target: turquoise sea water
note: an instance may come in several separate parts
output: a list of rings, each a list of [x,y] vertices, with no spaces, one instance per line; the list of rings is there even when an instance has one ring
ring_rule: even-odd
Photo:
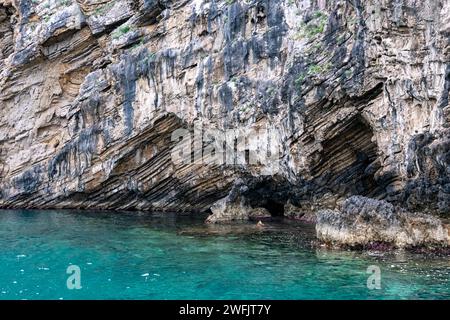
[[[323,249],[310,245],[314,238],[314,226],[288,221],[269,222],[261,229],[252,224],[244,224],[229,226],[206,226],[200,218],[130,213],[111,213],[58,211],[0,210],[0,299],[450,299],[450,257],[419,254],[396,251],[386,253],[337,251]],[[372,265],[379,266],[381,273],[381,289],[368,290],[366,269]],[[79,265],[81,289],[68,290],[66,282],[69,276],[66,272],[70,265]]]

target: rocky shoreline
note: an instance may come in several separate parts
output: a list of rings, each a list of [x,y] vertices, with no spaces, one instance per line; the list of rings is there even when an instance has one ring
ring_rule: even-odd
[[[286,218],[315,224],[317,243],[332,248],[343,248],[373,250],[406,249],[414,250],[445,251],[450,248],[450,225],[445,223],[436,215],[408,212],[385,201],[359,196],[353,196],[347,199],[334,210],[327,209],[309,213],[306,218],[304,213],[300,212],[286,216]],[[234,203],[228,198],[224,198],[216,203],[212,208],[212,214],[207,217],[205,223],[216,223],[220,224],[242,221],[255,221],[259,223],[269,220],[273,217],[266,208],[251,208],[241,199]]]
[[[345,200],[338,210],[322,210],[317,213],[317,221],[316,228],[318,240],[333,246],[373,248],[386,246],[396,248],[418,248],[422,247],[437,248],[448,248],[450,244],[450,225],[444,224],[438,217],[427,214],[408,212],[389,203],[359,196],[354,196]]]

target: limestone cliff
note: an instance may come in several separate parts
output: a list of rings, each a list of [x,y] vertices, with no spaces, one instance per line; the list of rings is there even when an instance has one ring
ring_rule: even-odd
[[[189,211],[206,211],[219,199],[238,199],[250,207],[263,207],[273,214],[282,214],[285,207],[305,210],[333,208],[347,196],[358,195],[387,200],[413,211],[430,211],[444,215],[450,213],[450,0],[382,0],[224,0],[0,0],[0,208],[84,208]],[[279,168],[274,174],[261,174],[259,166],[244,165],[187,163],[178,164],[170,159],[174,144],[171,133],[180,128],[190,129],[199,121],[204,128],[239,129],[270,124],[280,145]]]

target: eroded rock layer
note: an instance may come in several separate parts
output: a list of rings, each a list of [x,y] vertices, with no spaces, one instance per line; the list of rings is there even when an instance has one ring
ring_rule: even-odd
[[[246,0],[227,1],[183,0],[0,0],[0,208],[86,208],[188,211],[206,211],[217,201],[237,191],[245,206],[265,209],[273,215],[283,215],[285,208],[297,208],[301,212],[334,207],[352,194],[382,199],[415,210],[430,211],[445,215],[450,212],[450,112],[449,101],[450,79],[450,0],[417,1],[413,0]],[[205,129],[239,129],[268,124],[275,128],[280,150],[278,171],[264,175],[258,166],[246,165],[190,163],[177,164],[172,161],[171,153],[175,144],[171,136],[176,129],[190,129],[199,121]]]

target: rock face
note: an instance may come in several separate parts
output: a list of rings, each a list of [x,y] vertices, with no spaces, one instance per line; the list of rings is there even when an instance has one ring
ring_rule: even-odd
[[[180,0],[36,0],[0,0],[0,208],[81,208],[192,211],[205,211],[235,188],[249,208],[264,207],[271,215],[283,215],[287,202],[303,210],[333,208],[348,196],[359,195],[382,199],[414,210],[431,211],[447,216],[450,210],[450,45],[450,1],[363,0],[232,0],[228,1]],[[218,132],[268,126],[279,153],[268,164],[277,166],[266,173],[264,165],[235,162],[204,164],[208,142],[185,142],[194,147],[188,161],[174,163],[172,150],[180,142],[172,138],[177,129],[194,130],[199,124],[204,132],[215,128]],[[244,159],[255,150],[232,139],[226,143],[228,151],[238,150]]]
[[[448,247],[450,243],[449,228],[436,217],[419,213],[409,213],[404,210],[395,208],[389,203],[360,196],[352,196],[343,203],[340,210],[322,210],[318,212],[316,228],[318,239],[326,243],[340,246],[361,247],[369,247],[381,244],[387,244],[399,248],[430,246]]]

